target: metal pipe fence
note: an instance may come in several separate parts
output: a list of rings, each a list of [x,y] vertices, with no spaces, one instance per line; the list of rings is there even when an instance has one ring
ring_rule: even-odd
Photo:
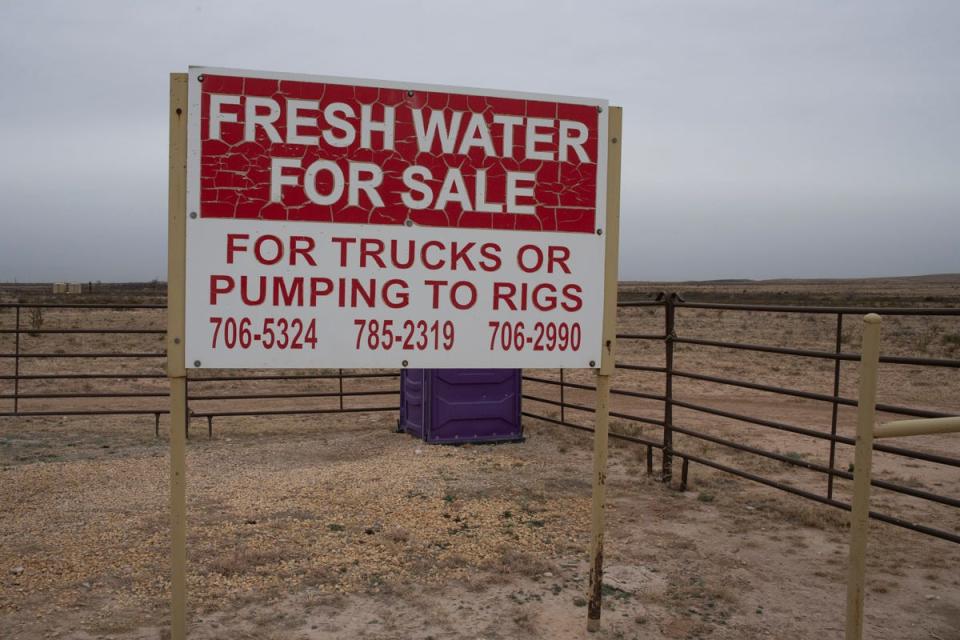
[[[640,433],[611,429],[611,438],[645,447],[646,473],[654,474],[654,451],[660,451],[660,480],[672,483],[676,457],[681,461],[679,488],[687,489],[692,463],[840,509],[850,510],[850,502],[837,496],[839,482],[852,481],[852,469],[838,468],[839,453],[852,451],[854,438],[841,432],[842,412],[858,402],[842,394],[843,364],[859,362],[859,353],[844,351],[844,317],[874,312],[888,316],[960,318],[960,308],[879,308],[767,305],[689,302],[673,292],[655,298],[619,302],[622,311],[661,314],[662,331],[618,333],[618,343],[658,345],[663,350],[659,361],[632,362],[621,356],[616,364],[617,371],[641,375],[659,390],[614,381],[610,396],[624,407],[614,406],[609,415],[627,425],[654,429]],[[164,350],[155,348],[165,335],[164,304],[108,304],[0,303],[0,417],[89,416],[153,416],[155,434],[160,435],[160,417],[169,412]],[[397,411],[398,371],[333,370],[289,372],[245,371],[205,371],[188,378],[189,416],[206,422],[209,437],[216,418]],[[821,316],[832,318],[832,349],[800,348],[682,334],[677,321],[692,311]],[[677,367],[679,348],[686,350],[717,350],[830,363],[830,390],[812,391]],[[524,372],[524,417],[588,432],[592,428],[573,419],[594,413],[592,380],[561,369],[557,376],[548,371]],[[820,404],[831,410],[820,428],[721,407],[707,399],[686,397],[676,386],[689,382],[727,389],[748,391]],[[828,447],[821,461],[810,460],[745,441],[740,433],[718,432],[711,420],[811,439]],[[875,478],[872,486],[895,495],[950,509],[960,509],[959,498],[901,481]],[[954,454],[875,442],[874,452],[948,469],[960,469],[960,457]],[[960,532],[897,514],[871,511],[874,519],[960,544]],[[912,366],[951,374],[960,368],[960,358],[884,355],[879,362],[893,366]],[[822,477],[822,484],[806,485],[752,469],[735,455],[771,462]],[[938,409],[879,403],[876,410],[894,415],[930,418],[952,415]]]
[[[679,488],[686,491],[692,463],[849,512],[850,502],[837,497],[836,480],[853,481],[853,469],[838,468],[838,446],[854,448],[856,438],[838,433],[841,408],[858,406],[856,399],[841,395],[842,362],[859,362],[860,353],[844,352],[844,316],[860,316],[872,312],[889,316],[960,318],[960,308],[876,308],[688,302],[675,293],[662,293],[652,300],[621,302],[619,307],[657,307],[663,315],[663,333],[619,333],[617,343],[642,342],[662,344],[662,364],[617,361],[617,370],[651,374],[662,379],[663,394],[631,389],[611,389],[611,395],[640,399],[662,405],[662,420],[652,417],[653,410],[646,408],[647,415],[621,411],[609,413],[628,424],[659,426],[659,437],[611,431],[612,438],[646,445],[649,460],[655,449],[661,452],[660,481],[671,484],[675,457],[682,461]],[[798,314],[834,317],[833,350],[806,349],[681,335],[677,330],[678,316],[689,310],[727,311],[748,314]],[[676,351],[680,345],[692,348],[768,354],[812,360],[833,361],[830,392],[817,392],[677,368]],[[778,397],[826,404],[831,408],[826,428],[814,428],[713,406],[709,401],[693,401],[677,395],[675,387],[677,380],[695,381],[715,387],[754,391]],[[570,371],[550,379],[543,373],[525,375],[525,416],[561,426],[590,431],[590,426],[571,421],[571,413],[592,414],[594,405],[583,396],[570,399],[570,390],[595,391],[592,385],[570,381]],[[823,463],[745,443],[741,437],[720,435],[709,420],[705,426],[691,426],[675,419],[676,410],[685,410],[688,415],[725,421],[828,442],[827,460]],[[724,452],[775,462],[789,469],[801,469],[825,478],[821,491],[798,484],[793,477],[789,481],[736,466]],[[897,481],[874,477],[872,486],[893,494],[952,509],[960,509],[960,498]],[[871,510],[871,518],[948,541],[960,544],[960,530],[945,528],[941,522],[924,523],[908,516]],[[873,451],[899,457],[912,464],[921,462],[951,469],[960,468],[960,456],[945,452],[933,452],[875,443]],[[879,357],[883,364],[950,370],[960,369],[960,359],[888,355]],[[954,414],[928,408],[879,403],[876,410],[894,415],[930,418],[948,417]],[[541,389],[559,387],[560,400],[543,396]],[[558,407],[562,412],[559,418],[546,414],[539,407]],[[710,455],[695,450],[695,443],[711,446]],[[684,443],[678,446],[676,436],[684,436]],[[652,464],[647,465],[648,474],[653,472]]]
[[[168,378],[164,372],[166,351],[149,348],[151,340],[162,340],[165,334],[164,304],[100,304],[4,303],[0,305],[0,417],[97,416],[153,416],[155,435],[159,435],[161,416],[169,414]],[[372,372],[338,369],[331,372],[288,372],[233,371],[228,375],[207,371],[188,379],[188,411],[191,419],[205,419],[210,437],[215,418],[243,416],[316,415],[339,412],[373,412],[396,411],[395,402],[383,403],[384,398],[398,395],[397,371]],[[112,314],[119,311],[119,317],[94,317],[95,326],[74,326],[89,320],[89,314]],[[297,401],[334,400],[333,406],[305,406]],[[279,383],[280,389],[249,388],[248,383]],[[86,345],[62,344],[62,337],[87,339]],[[28,311],[35,318],[47,318],[27,327],[22,320]],[[237,409],[236,402],[258,402],[257,408]],[[13,326],[4,325],[4,313],[13,310]],[[62,371],[72,362],[80,362],[81,371]],[[127,325],[134,321],[148,323],[152,328]],[[124,337],[129,340],[128,348],[117,348]],[[13,337],[12,350],[2,340]],[[370,382],[388,381],[371,389]],[[93,380],[104,386],[91,389]],[[279,406],[284,402],[294,402],[295,406]]]

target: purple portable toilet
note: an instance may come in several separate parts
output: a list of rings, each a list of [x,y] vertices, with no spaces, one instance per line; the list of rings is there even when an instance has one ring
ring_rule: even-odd
[[[399,428],[429,443],[465,443],[519,441],[523,439],[521,417],[521,369],[406,369],[401,372],[400,420]]]

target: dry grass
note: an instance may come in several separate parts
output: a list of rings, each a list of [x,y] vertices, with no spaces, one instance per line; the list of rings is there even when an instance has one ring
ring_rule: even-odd
[[[825,530],[839,531],[847,529],[849,517],[846,512],[814,502],[806,500],[767,499],[759,501],[752,506],[767,513],[775,519],[801,526]]]
[[[516,549],[506,545],[499,548],[493,556],[484,560],[481,567],[495,575],[502,576],[519,575],[529,578],[536,578],[554,569],[554,566],[538,554]]]

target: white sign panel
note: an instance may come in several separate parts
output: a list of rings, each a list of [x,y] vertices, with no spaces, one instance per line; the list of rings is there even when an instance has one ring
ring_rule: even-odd
[[[188,133],[186,352],[188,368],[595,367],[600,363],[603,304],[607,107],[606,101],[395,83],[193,67],[190,73]]]

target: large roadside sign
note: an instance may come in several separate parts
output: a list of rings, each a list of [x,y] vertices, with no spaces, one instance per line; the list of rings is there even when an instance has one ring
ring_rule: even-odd
[[[600,100],[387,82],[194,67],[170,77],[170,124],[167,369],[170,388],[171,639],[185,640],[187,632],[186,490],[187,368],[372,368],[423,367],[596,368],[588,630],[600,625],[610,380],[615,360],[621,110]]]
[[[603,337],[608,105],[602,100],[401,83],[195,67],[189,73],[187,132],[185,358],[187,368],[448,367],[599,367]]]

